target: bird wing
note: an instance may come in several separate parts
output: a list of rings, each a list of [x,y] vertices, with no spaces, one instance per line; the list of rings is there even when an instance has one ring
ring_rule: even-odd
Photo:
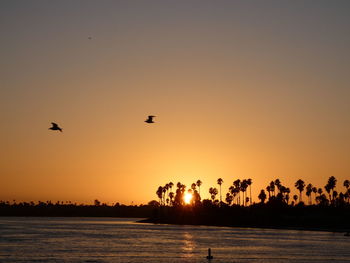
[[[58,128],[58,125],[56,123],[52,122],[51,121],[52,127],[57,128]]]

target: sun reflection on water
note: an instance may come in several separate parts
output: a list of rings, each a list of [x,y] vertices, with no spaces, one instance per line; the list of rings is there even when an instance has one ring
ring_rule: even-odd
[[[196,245],[193,239],[193,235],[191,233],[187,232],[186,231],[183,235],[183,243],[182,250],[184,254],[185,257],[193,257],[194,253],[193,252],[196,246]]]

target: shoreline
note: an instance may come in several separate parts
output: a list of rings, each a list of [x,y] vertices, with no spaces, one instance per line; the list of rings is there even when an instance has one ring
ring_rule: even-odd
[[[287,230],[306,231],[316,231],[323,232],[344,233],[349,233],[350,229],[342,228],[334,228],[314,227],[292,226],[283,226],[261,225],[241,225],[209,224],[199,224],[183,223],[179,223],[163,222],[156,220],[152,220],[150,217],[146,219],[136,221],[136,223],[148,223],[158,225],[156,224],[163,225],[177,225],[198,226],[210,226],[217,227],[238,228],[244,228],[265,229]]]
[[[346,208],[324,207],[309,207],[305,206],[295,207],[273,207],[265,206],[243,207],[221,207],[211,206],[205,207],[201,206],[195,207],[160,207],[153,211],[152,216],[138,222],[143,223],[165,224],[184,225],[197,225],[208,226],[229,227],[278,229],[308,231],[325,231],[329,232],[346,233],[350,232],[350,210]]]
[[[198,223],[182,222],[178,222],[156,219],[141,217],[117,216],[55,216],[43,216],[27,215],[13,216],[9,215],[5,216],[3,214],[0,218],[62,218],[89,218],[110,219],[114,218],[127,219],[135,219],[134,223],[144,223],[164,225],[203,226],[221,227],[234,228],[243,228],[266,229],[286,230],[305,231],[313,231],[328,232],[350,234],[350,226],[347,228],[339,227],[341,228],[333,227],[314,227],[298,226],[276,225],[267,225],[245,224],[220,224]]]

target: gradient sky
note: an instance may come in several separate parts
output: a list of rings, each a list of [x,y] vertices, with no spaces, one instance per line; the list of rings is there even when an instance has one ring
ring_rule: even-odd
[[[350,1],[203,1],[151,1],[28,1],[2,0],[0,4],[0,141],[0,200],[59,200],[90,203],[96,198],[103,202],[144,203],[156,198],[157,187],[171,181],[175,184],[179,181],[188,186],[200,178],[203,182],[202,197],[207,198],[208,187],[216,186],[216,178],[223,177],[225,192],[235,179],[252,178],[253,200],[257,201],[256,194],[272,180],[278,178],[295,192],[294,183],[299,178],[318,187],[323,187],[330,175],[338,179],[338,189],[343,191],[342,182],[350,177],[350,33]],[[48,130],[52,120],[64,128],[64,133]],[[156,124],[148,125],[143,122],[148,114],[157,115]]]

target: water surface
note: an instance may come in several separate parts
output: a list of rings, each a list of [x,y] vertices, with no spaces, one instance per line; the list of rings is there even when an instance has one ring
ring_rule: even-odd
[[[210,263],[223,262],[251,262],[268,263],[311,262],[324,263],[328,262],[343,263],[350,262],[350,237],[346,237],[341,233],[306,231],[219,227],[195,226],[161,225],[135,223],[136,219],[86,218],[36,218],[0,217],[0,262],[90,262],[103,263],[107,262],[126,263],[147,262],[168,263],[200,263],[209,262],[206,258],[208,248],[211,247],[214,258]]]

